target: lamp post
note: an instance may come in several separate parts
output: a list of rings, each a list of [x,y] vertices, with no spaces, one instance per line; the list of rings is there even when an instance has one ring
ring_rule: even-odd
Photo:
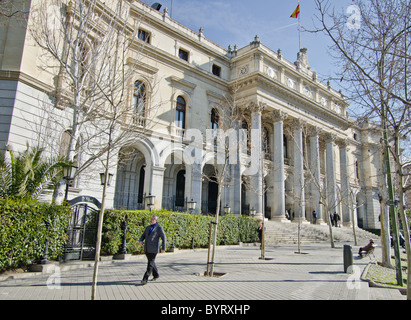
[[[101,185],[104,185],[106,181],[106,174],[104,173],[100,173],[100,177]],[[107,186],[110,186],[113,175],[114,174],[108,173],[108,177]]]
[[[151,209],[155,202],[155,197],[153,194],[152,196],[150,192],[149,195],[145,197],[147,206],[148,206],[150,211],[151,213]]]
[[[127,228],[127,224],[128,216],[126,215],[121,227],[122,227],[123,232],[122,245],[120,252],[120,254],[124,254],[123,255],[127,254],[126,237]]]
[[[250,212],[251,216],[255,216],[256,212],[257,211],[253,208],[249,210],[251,211]]]
[[[187,208],[190,213],[192,213],[193,210],[195,210],[196,204],[196,200],[195,202],[192,198],[191,201],[187,201]]]
[[[66,182],[66,184],[65,195],[64,200],[67,201],[69,185],[69,182],[73,180],[75,175],[78,168],[79,167],[73,166],[64,166],[63,169],[63,178]]]
[[[47,236],[45,241],[45,245],[44,254],[41,259],[40,264],[48,264],[49,261],[48,256],[48,251],[49,243],[48,236]],[[46,230],[47,234],[50,229],[50,225],[49,221],[45,221],[46,228],[47,232]]]
[[[224,206],[224,211],[226,215],[230,213],[231,211],[231,209],[229,205],[227,203],[225,207]]]

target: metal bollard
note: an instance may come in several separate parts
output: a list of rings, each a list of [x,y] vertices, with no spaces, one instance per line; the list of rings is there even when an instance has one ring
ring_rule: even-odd
[[[352,247],[349,245],[344,245],[343,249],[344,271],[346,273],[348,273],[348,271],[352,272],[352,268],[350,269],[349,269],[353,264],[353,260]]]

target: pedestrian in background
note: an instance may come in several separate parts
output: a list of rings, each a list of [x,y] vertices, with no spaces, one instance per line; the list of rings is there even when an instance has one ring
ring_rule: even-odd
[[[316,224],[317,218],[317,212],[314,210],[313,209],[312,216],[313,220],[313,224]]]
[[[166,237],[163,229],[158,223],[158,216],[153,215],[150,219],[150,225],[146,227],[145,231],[140,238],[139,244],[142,245],[144,240],[144,250],[148,261],[147,265],[147,269],[140,284],[146,284],[150,275],[153,274],[153,281],[160,277],[158,271],[155,261],[156,257],[159,251],[159,243],[161,237],[162,243],[162,247],[161,252],[164,253],[166,246]]]

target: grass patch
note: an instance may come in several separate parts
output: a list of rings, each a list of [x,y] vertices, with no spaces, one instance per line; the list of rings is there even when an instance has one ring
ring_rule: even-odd
[[[375,283],[380,285],[397,287],[400,288],[406,288],[407,275],[407,271],[406,267],[406,261],[404,267],[404,261],[402,261],[402,265],[403,269],[402,271],[403,277],[403,281],[404,283],[402,287],[397,285],[396,274],[395,269],[387,268],[382,266],[378,264],[371,264],[368,269],[365,279],[371,280]],[[395,261],[393,261],[391,265],[395,265]]]

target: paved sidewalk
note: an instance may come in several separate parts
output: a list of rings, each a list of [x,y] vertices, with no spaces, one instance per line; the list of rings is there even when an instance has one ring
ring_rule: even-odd
[[[239,246],[217,247],[215,271],[226,275],[212,278],[201,276],[206,269],[207,249],[179,251],[175,253],[159,254],[156,259],[160,274],[160,278],[143,286],[140,282],[146,267],[146,256],[136,256],[130,260],[102,261],[99,268],[97,298],[103,300],[259,300],[365,300],[376,299],[367,283],[359,279],[370,258],[356,259],[358,248],[353,246],[354,264],[354,274],[345,274],[343,268],[343,243],[337,243],[336,248],[331,249],[329,243],[303,245],[301,254],[296,254],[296,245],[267,246],[265,256],[267,260],[261,260],[259,246]],[[51,274],[34,274],[0,279],[0,300],[90,300],[93,267],[85,267],[75,263],[62,264]],[[398,290],[384,291],[384,299],[401,300],[405,299]],[[376,256],[381,254],[377,249]]]

